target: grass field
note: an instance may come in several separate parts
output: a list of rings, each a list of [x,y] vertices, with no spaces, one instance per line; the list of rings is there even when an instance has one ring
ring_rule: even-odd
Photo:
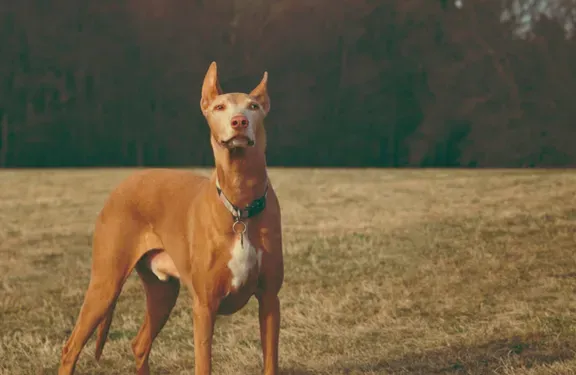
[[[517,375],[576,374],[576,171],[494,170],[271,170],[270,174],[283,208],[286,278],[280,295],[283,313],[280,354],[282,374],[498,374]],[[109,191],[131,170],[107,170],[49,171],[0,171],[0,375],[55,374],[62,345],[74,325],[89,279],[92,224]],[[91,339],[80,358],[77,374],[134,374],[130,343],[143,319],[144,297],[138,278],[132,274],[121,295],[101,363],[94,361],[94,343]],[[215,374],[258,374],[261,367],[256,304],[254,300],[236,315],[217,319],[214,349]],[[184,288],[176,307],[152,350],[151,363],[154,374],[193,374],[192,322],[189,297]]]

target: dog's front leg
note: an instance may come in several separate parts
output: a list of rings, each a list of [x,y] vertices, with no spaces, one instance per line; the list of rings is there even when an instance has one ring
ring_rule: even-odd
[[[259,317],[261,340],[263,355],[264,375],[278,375],[278,348],[279,340],[280,318],[280,305],[277,293],[268,292],[261,295],[257,296],[259,304]]]
[[[216,313],[215,309],[210,306],[195,299],[193,307],[194,344],[195,362],[195,375],[211,375],[211,364],[212,342],[214,327]]]

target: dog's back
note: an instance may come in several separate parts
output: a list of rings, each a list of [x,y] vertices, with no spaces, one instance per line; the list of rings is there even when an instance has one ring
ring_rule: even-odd
[[[193,207],[192,201],[198,198],[201,192],[208,186],[209,178],[189,171],[164,169],[147,169],[133,174],[120,183],[111,193],[102,211],[101,215],[107,215],[108,213],[129,215],[135,219],[143,220],[152,225],[156,225],[154,219],[186,215],[188,207]],[[170,211],[170,215],[163,214]]]

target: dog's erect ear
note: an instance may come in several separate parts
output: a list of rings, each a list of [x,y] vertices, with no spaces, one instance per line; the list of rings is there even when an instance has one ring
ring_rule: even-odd
[[[264,72],[263,78],[259,84],[249,95],[255,99],[259,103],[266,114],[270,111],[270,99],[267,91],[267,87],[268,73]]]
[[[208,108],[213,100],[219,95],[223,93],[219,83],[217,72],[217,66],[216,62],[212,62],[209,67],[204,79],[202,89],[202,94],[200,104],[201,109],[204,114]]]

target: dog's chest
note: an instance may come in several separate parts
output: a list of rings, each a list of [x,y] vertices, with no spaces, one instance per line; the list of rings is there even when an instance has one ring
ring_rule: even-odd
[[[248,236],[244,235],[242,240],[239,235],[233,243],[230,252],[231,257],[227,265],[231,273],[231,285],[232,289],[236,290],[243,286],[248,280],[252,272],[259,271],[262,259],[262,250],[257,249],[251,242]]]

